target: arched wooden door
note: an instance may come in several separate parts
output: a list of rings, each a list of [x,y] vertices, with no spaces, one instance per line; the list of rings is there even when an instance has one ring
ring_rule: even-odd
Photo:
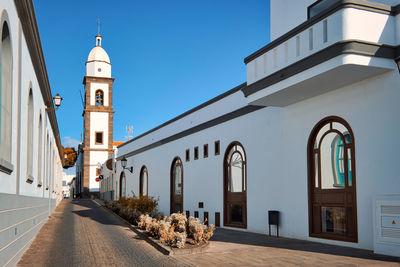
[[[146,165],[141,168],[140,177],[140,187],[139,196],[147,196],[148,194],[148,173]]]
[[[246,157],[245,152],[241,144],[237,142],[234,142],[227,148],[224,159],[224,225],[227,226],[243,228],[247,228],[247,188],[246,165]]]
[[[339,117],[327,117],[319,122],[314,128],[310,136],[308,147],[309,181],[309,228],[310,236],[344,241],[357,242],[358,238],[357,229],[356,186],[355,159],[355,147],[354,136],[349,124]]]
[[[179,212],[183,213],[183,167],[181,159],[178,157],[173,160],[171,167],[171,181],[170,194],[171,198],[170,203],[170,210],[171,214],[174,213]]]
[[[126,177],[124,172],[122,172],[120,176],[120,189],[119,191],[120,195],[119,193],[120,198],[125,198],[126,196]]]

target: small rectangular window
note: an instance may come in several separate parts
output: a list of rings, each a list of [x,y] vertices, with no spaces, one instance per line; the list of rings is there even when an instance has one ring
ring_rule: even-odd
[[[204,144],[203,149],[203,154],[204,158],[207,158],[208,156],[208,144]]]
[[[256,58],[254,61],[254,77],[256,80],[258,72],[258,67],[257,69],[258,62]]]
[[[98,144],[103,144],[103,132],[96,132],[95,135],[95,143]]]
[[[220,227],[220,212],[215,212],[215,225],[216,227]]]
[[[289,51],[288,46],[288,42],[285,42],[285,62],[288,62],[288,55]]]
[[[268,72],[267,71],[267,56],[266,52],[263,56],[264,73]]]
[[[297,36],[296,39],[296,55],[297,57],[300,56],[300,36]]]
[[[215,155],[219,155],[220,153],[220,141],[218,140],[219,141],[215,141],[214,145],[215,151]]]
[[[194,159],[197,160],[199,156],[199,154],[198,151],[199,153],[198,149],[199,151],[198,147],[195,147],[194,150]]]
[[[198,211],[194,211],[194,217],[197,218],[199,217],[199,212]]]
[[[323,23],[323,41],[325,44],[328,40],[328,29],[327,20],[324,20]]]
[[[190,161],[190,149],[186,149],[186,162]]]

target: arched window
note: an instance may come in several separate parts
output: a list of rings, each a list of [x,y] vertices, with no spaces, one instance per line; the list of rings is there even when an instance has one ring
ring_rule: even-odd
[[[43,139],[42,132],[43,134],[42,123],[42,117],[40,114],[39,118],[38,129],[38,169],[38,178],[37,176],[38,184],[37,182],[38,187],[42,186],[42,159]]]
[[[224,225],[228,226],[246,228],[247,226],[247,192],[246,157],[243,147],[239,142],[233,142],[227,148],[224,159]]]
[[[49,149],[50,145],[49,134],[47,133],[46,147],[45,164],[45,172],[46,170],[44,182],[45,186],[45,189],[48,190],[48,183],[49,173],[49,169],[50,147]]]
[[[104,95],[103,91],[99,89],[100,90],[96,90],[95,95],[95,105],[98,106],[103,106],[104,104]]]
[[[171,187],[170,191],[171,199],[171,204],[170,209],[171,213],[181,212],[182,214],[183,210],[183,168],[181,159],[177,156],[173,161],[171,167]]]
[[[0,157],[8,166],[2,166],[9,170],[9,174],[12,170],[11,159],[11,151],[12,117],[11,118],[12,107],[12,53],[10,35],[9,28],[7,22],[4,22],[1,26],[0,60],[0,131],[1,135],[0,142]],[[2,15],[5,15],[4,11]]]
[[[310,236],[354,242],[357,242],[357,216],[356,203],[355,158],[354,136],[348,123],[339,117],[329,117],[320,121],[314,128],[311,133],[308,144],[309,187],[309,210]]]
[[[120,198],[126,198],[126,177],[124,172],[122,172],[120,176]]]
[[[50,188],[50,193],[54,193],[54,185],[55,165],[55,151],[54,149],[55,145],[56,144],[52,143],[52,147],[51,160],[51,169]]]
[[[31,183],[33,182],[33,176],[32,178],[33,172],[33,127],[34,115],[33,96],[32,89],[30,89],[29,92],[28,100],[27,119],[27,171],[27,181]]]
[[[140,177],[140,196],[148,196],[148,172],[146,166],[144,166],[141,168]]]

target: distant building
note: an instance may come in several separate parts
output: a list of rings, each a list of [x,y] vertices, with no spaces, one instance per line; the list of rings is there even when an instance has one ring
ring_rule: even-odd
[[[280,211],[280,236],[372,250],[378,253],[400,256],[400,184],[398,162],[400,146],[398,117],[400,113],[400,63],[400,7],[398,0],[360,1],[307,0],[303,1],[271,0],[271,42],[244,59],[247,70],[247,81],[219,96],[119,146],[115,156],[116,166],[101,183],[103,196],[116,199],[134,194],[159,197],[159,209],[165,213],[182,212],[196,214],[218,226],[262,233],[268,232],[268,210]],[[122,169],[120,160],[126,158],[128,167],[133,167],[133,173]]]
[[[67,174],[64,172],[63,171],[62,186],[62,196],[65,198],[69,198],[70,196],[70,188],[71,184],[73,181],[75,177],[75,174]]]
[[[57,121],[53,103],[54,93],[51,91],[33,5],[32,0],[1,0],[0,5],[0,120],[0,239],[0,266],[14,266],[48,218],[58,202],[62,199],[62,181],[63,153]]]

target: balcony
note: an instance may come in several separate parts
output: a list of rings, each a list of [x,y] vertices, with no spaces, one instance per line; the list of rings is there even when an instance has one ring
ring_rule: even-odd
[[[243,91],[248,100],[249,104],[268,106],[286,106],[297,102],[344,86],[398,68],[394,60],[400,58],[400,5],[394,7],[361,0],[340,0],[320,11],[305,22],[251,55],[245,58],[247,69],[247,86]]]

